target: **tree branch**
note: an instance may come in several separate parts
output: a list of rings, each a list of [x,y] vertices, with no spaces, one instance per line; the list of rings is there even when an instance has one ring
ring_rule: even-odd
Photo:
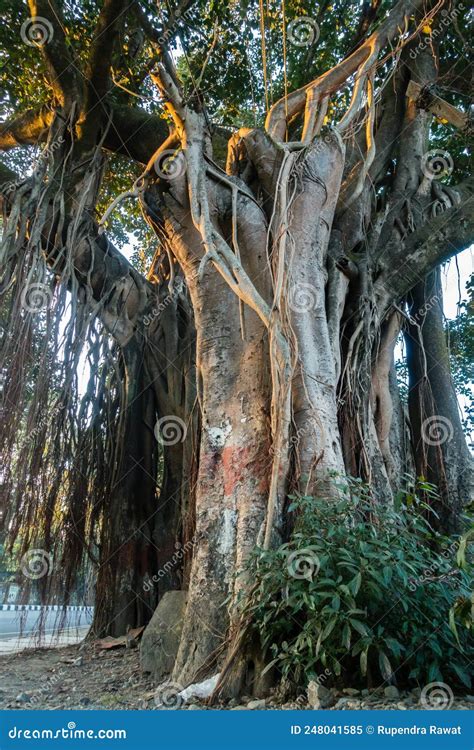
[[[460,202],[437,216],[427,221],[418,229],[408,236],[397,252],[388,252],[390,266],[394,271],[384,275],[375,286],[376,291],[384,298],[393,301],[401,298],[411,290],[414,285],[440,264],[469,247],[474,241],[474,177],[451,189],[459,194]]]
[[[0,123],[0,149],[5,151],[20,146],[29,145],[33,145],[44,139],[52,122],[54,113],[53,109],[47,106],[44,106],[38,109],[31,109],[17,116],[10,120]]]
[[[159,114],[150,114],[138,108],[131,108],[118,106],[113,108],[111,125],[104,142],[104,147],[111,151],[128,157],[142,164],[146,165],[152,155],[166,139],[169,134],[169,128],[167,123]]]
[[[61,103],[71,104],[82,99],[82,87],[77,69],[67,47],[64,23],[59,8],[55,5],[54,0],[27,0],[32,18],[37,17],[41,25],[41,19],[45,19],[51,25],[52,33],[48,33],[46,42],[40,46],[47,64],[50,82],[56,96]]]
[[[119,30],[120,21],[123,25],[127,11],[133,6],[133,0],[105,0],[99,15],[94,33],[87,69],[87,78],[91,91],[96,99],[100,100],[107,92],[109,84],[109,75],[116,37]]]
[[[311,92],[313,99],[318,99],[323,95],[331,94],[342,86],[352,74],[358,70],[362,65],[371,65],[375,66],[378,52],[392,39],[402,31],[408,18],[419,8],[423,6],[423,0],[399,0],[386,19],[366,41],[345,59],[328,71],[311,82],[291,93],[288,97],[284,97],[274,104],[267,116],[265,127],[272,137],[277,140],[283,140],[287,123],[305,107],[307,96]]]
[[[133,0],[105,0],[98,18],[95,30],[88,62],[86,76],[87,80],[86,109],[85,118],[82,127],[81,139],[86,147],[95,143],[98,130],[103,119],[104,111],[102,103],[108,92],[110,85],[110,72],[116,37],[125,20],[127,10],[133,5]]]
[[[139,163],[146,165],[150,157],[168,137],[169,131],[167,123],[160,115],[148,113],[138,108],[129,108],[125,106],[115,106],[112,111],[110,127],[104,141],[104,148],[110,151],[127,157]],[[30,110],[0,124],[0,151],[6,151],[19,146],[34,145],[44,140],[54,117],[54,109],[47,104],[40,108]]]

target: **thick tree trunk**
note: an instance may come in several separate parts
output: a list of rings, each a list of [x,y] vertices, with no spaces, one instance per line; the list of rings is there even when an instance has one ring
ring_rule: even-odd
[[[162,474],[153,538],[158,552],[149,584],[156,587],[159,599],[166,591],[182,588],[189,575],[189,567],[192,554],[191,544],[194,531],[194,489],[199,458],[198,454],[200,427],[200,419],[197,401],[195,360],[196,354],[195,327],[188,295],[179,276],[171,292],[166,282],[162,284],[160,309],[149,325],[150,329],[147,336],[147,366],[154,389],[157,407],[157,421],[155,427],[155,437],[159,443]]]
[[[337,379],[337,363],[330,337],[326,296],[328,243],[339,191],[344,159],[344,147],[334,136],[323,141],[316,140],[305,154],[300,167],[296,172],[299,178],[296,183],[297,195],[290,209],[289,235],[293,248],[288,266],[289,282],[289,302],[291,325],[296,340],[298,361],[293,386],[293,410],[296,435],[296,458],[299,490],[303,493],[331,496],[335,491],[328,477],[330,472],[344,474],[344,466],[337,417],[336,399]]]
[[[133,339],[123,351],[125,378],[125,403],[123,428],[125,436],[122,449],[117,459],[116,478],[110,493],[110,505],[102,522],[99,565],[96,587],[96,602],[92,632],[97,636],[110,635],[115,636],[124,634],[129,628],[146,624],[152,615],[157,603],[157,593],[144,585],[155,566],[156,552],[152,539],[157,509],[157,448],[153,432],[155,408],[154,395],[144,371],[142,349]]]
[[[459,532],[461,522],[460,515],[464,506],[470,500],[472,488],[472,459],[468,450],[462,428],[458,403],[450,371],[449,355],[443,321],[442,290],[440,272],[438,268],[415,286],[410,295],[410,315],[413,322],[406,333],[407,359],[409,375],[409,402],[410,420],[417,475],[423,476],[438,487],[440,502],[434,507],[439,516],[439,527],[447,533]]]
[[[240,311],[238,299],[212,265],[208,264],[201,278],[197,273],[197,263],[202,256],[200,236],[190,223],[189,211],[169,199],[165,226],[172,249],[183,270],[192,301],[197,334],[196,359],[199,404],[201,412],[201,435],[195,501],[195,531],[193,541],[193,556],[184,626],[173,677],[179,683],[186,684],[213,669],[225,648],[237,590],[242,584],[236,574],[255,545],[265,517],[268,495],[268,482],[271,464],[270,447],[270,391],[268,346],[265,328],[255,313],[247,309]],[[238,227],[243,263],[251,275],[257,278],[264,262],[265,245],[261,238],[266,236],[265,227],[250,220],[248,214]],[[262,274],[257,282],[262,292],[268,296],[268,279]]]

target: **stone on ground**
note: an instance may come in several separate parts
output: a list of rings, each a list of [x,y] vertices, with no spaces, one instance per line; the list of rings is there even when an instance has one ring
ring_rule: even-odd
[[[177,653],[181,635],[187,592],[183,591],[169,591],[164,594],[143,634],[140,649],[140,664],[143,671],[152,673],[153,677],[157,680],[161,679],[172,671]]]

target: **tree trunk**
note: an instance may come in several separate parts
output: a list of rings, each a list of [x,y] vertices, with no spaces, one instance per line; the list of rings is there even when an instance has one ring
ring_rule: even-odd
[[[213,669],[224,649],[236,593],[241,584],[236,575],[255,544],[265,516],[268,493],[268,477],[270,465],[268,347],[265,328],[254,312],[244,309],[242,326],[238,299],[219,274],[209,265],[200,279],[195,272],[200,252],[200,239],[193,227],[189,226],[189,214],[174,203],[167,227],[174,253],[181,264],[192,301],[197,334],[196,355],[198,394],[202,425],[195,502],[195,530],[187,607],[180,646],[174,670],[174,680],[185,685]],[[264,249],[256,243],[253,233],[258,227],[245,226],[243,221],[240,227],[243,261],[251,273],[259,271]],[[258,283],[264,288],[266,283],[263,277]],[[180,235],[176,235],[175,226],[180,226]]]
[[[157,592],[148,589],[144,585],[155,565],[156,550],[152,540],[157,508],[157,447],[153,432],[155,408],[154,395],[144,371],[142,348],[133,339],[123,351],[125,400],[123,429],[125,436],[122,449],[117,459],[116,478],[110,493],[110,505],[102,522],[99,565],[96,587],[96,604],[92,629],[95,636],[122,635],[130,628],[146,624],[152,615],[157,603]]]
[[[409,375],[409,404],[410,420],[417,475],[422,476],[437,487],[441,498],[434,509],[439,515],[438,525],[446,534],[459,532],[461,525],[461,512],[471,494],[472,462],[462,428],[459,407],[450,371],[449,355],[443,321],[442,291],[440,269],[439,268],[415,286],[410,295],[410,316],[412,322],[406,334],[407,360]]]

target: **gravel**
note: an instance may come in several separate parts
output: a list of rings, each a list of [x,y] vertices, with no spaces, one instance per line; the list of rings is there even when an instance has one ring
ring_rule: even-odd
[[[2,676],[2,687],[0,691],[0,709],[35,710],[82,709],[156,710],[161,701],[157,699],[161,691],[169,690],[169,682],[160,688],[150,676],[141,672],[139,662],[139,653],[137,649],[100,650],[91,643],[56,649],[43,649],[0,657],[0,672]],[[347,687],[340,691],[314,684],[309,693],[314,703],[324,703],[324,708],[331,710],[387,709],[392,710],[427,710],[420,702],[421,688],[416,688],[407,692],[393,686],[372,690]],[[312,710],[305,694],[296,701],[280,702],[274,695],[266,698],[245,696],[211,708],[229,710]],[[474,696],[469,694],[455,697],[450,708],[457,710],[473,710]],[[185,710],[208,710],[208,706],[194,697],[186,705],[177,697],[175,707]],[[181,686],[172,684],[177,696]]]

